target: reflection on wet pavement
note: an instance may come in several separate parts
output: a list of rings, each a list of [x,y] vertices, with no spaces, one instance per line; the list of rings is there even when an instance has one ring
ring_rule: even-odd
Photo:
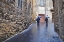
[[[38,24],[34,23],[33,24],[29,26],[29,28],[22,32],[23,33],[18,34],[10,39],[9,39],[4,42],[61,42],[61,40],[58,36],[56,32],[54,30],[54,24],[53,23],[49,23],[48,28],[46,28],[45,23],[40,23],[40,26],[38,28],[37,25]]]

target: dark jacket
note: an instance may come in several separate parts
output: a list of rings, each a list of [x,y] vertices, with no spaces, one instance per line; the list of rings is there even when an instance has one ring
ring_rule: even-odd
[[[38,23],[40,20],[39,16],[36,20]]]
[[[45,21],[48,22],[48,18],[45,18]]]

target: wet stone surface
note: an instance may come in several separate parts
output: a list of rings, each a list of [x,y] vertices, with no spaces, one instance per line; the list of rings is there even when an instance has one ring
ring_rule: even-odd
[[[33,24],[29,26],[29,28],[19,34],[18,34],[11,38],[5,41],[6,42],[61,42],[61,40],[58,36],[58,35],[54,30],[54,24],[53,23],[49,23],[48,28],[45,27],[45,23],[40,23],[40,26],[38,28],[37,25],[38,24],[34,23]]]

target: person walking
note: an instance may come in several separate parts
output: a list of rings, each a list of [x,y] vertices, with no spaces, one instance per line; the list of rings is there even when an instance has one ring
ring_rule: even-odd
[[[49,19],[48,14],[45,18],[46,24],[46,29],[48,26],[48,17]]]
[[[36,20],[37,22],[37,26],[39,26],[41,16],[38,16]]]
[[[46,27],[48,27],[48,18],[45,18],[46,23]]]

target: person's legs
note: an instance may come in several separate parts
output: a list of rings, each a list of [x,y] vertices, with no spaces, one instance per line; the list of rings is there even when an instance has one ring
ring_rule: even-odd
[[[48,22],[46,22],[46,29],[48,26]]]
[[[48,21],[47,23],[47,28],[48,26]]]
[[[37,26],[39,26],[39,21],[37,21]]]
[[[39,25],[39,22],[37,22],[37,25]]]

